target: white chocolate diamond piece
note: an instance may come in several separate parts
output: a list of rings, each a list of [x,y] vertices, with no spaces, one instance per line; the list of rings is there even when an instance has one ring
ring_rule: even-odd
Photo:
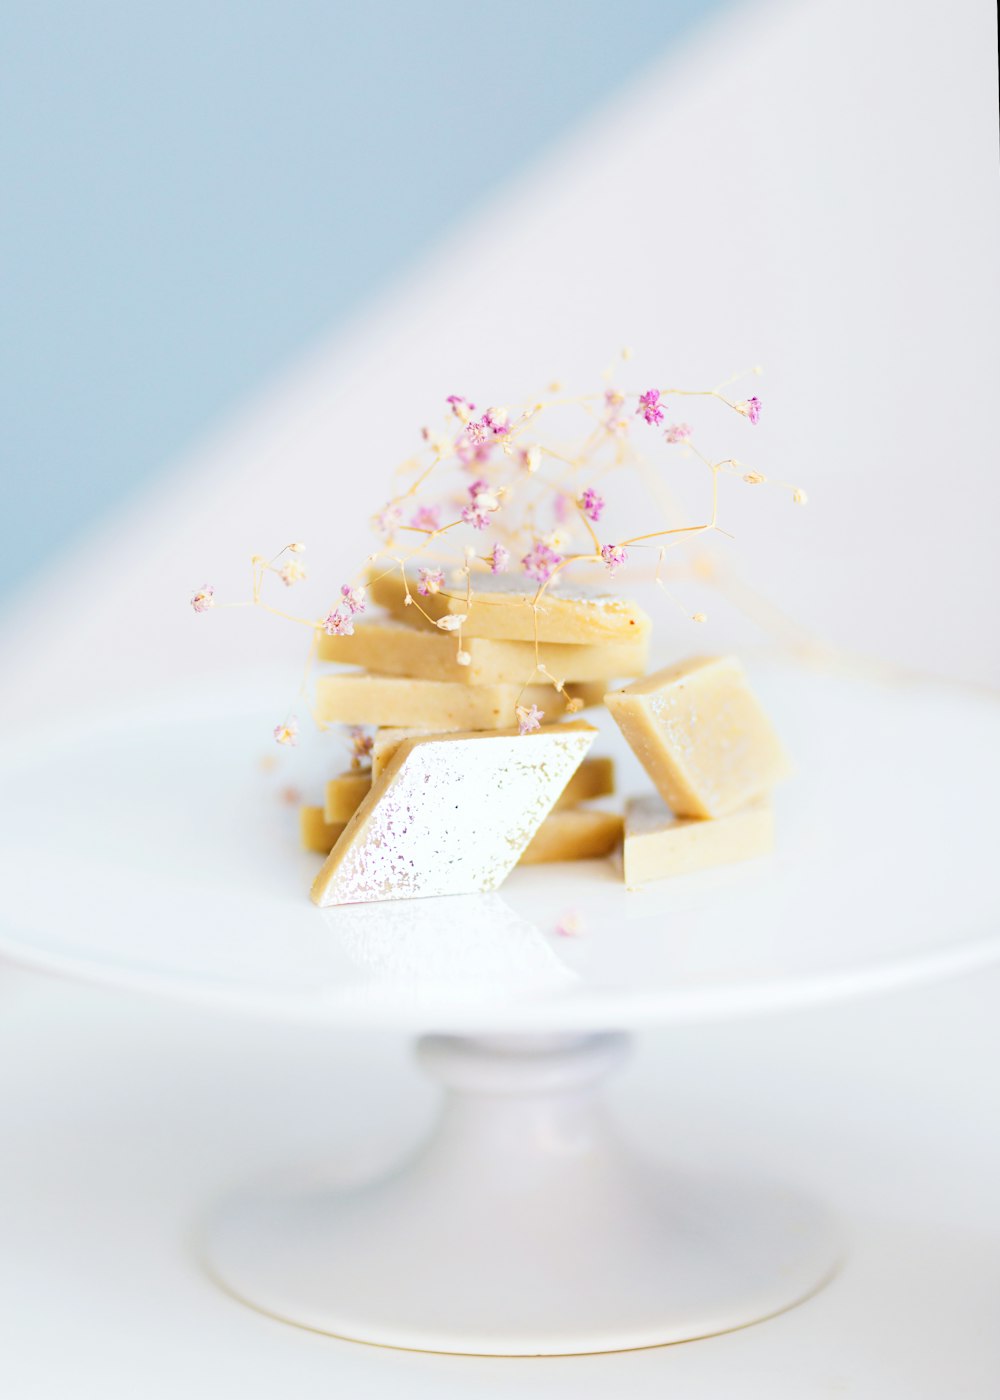
[[[542,726],[537,732],[523,735],[511,730],[413,737],[402,743],[356,811],[313,884],[312,900],[320,906],[490,891],[501,885],[588,751],[598,731],[587,723]]]

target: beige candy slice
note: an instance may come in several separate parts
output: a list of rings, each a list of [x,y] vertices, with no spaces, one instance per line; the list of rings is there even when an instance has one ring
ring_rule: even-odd
[[[488,891],[496,888],[509,873],[589,749],[598,731],[580,721],[519,735],[516,731],[414,737],[402,743],[348,824],[313,884],[312,897],[317,904],[328,905]]]
[[[415,737],[427,737],[427,731],[412,728],[398,727],[386,727],[377,729],[373,737],[370,754],[371,760],[371,774],[373,783],[385,768],[404,740]]]
[[[380,726],[407,727],[435,732],[504,728],[514,724],[519,688],[513,685],[474,687],[447,681],[361,675],[325,675],[317,680],[317,717],[321,723],[371,724]]]
[[[556,810],[575,807],[581,802],[613,794],[615,787],[615,774],[613,758],[604,756],[586,758],[574,774],[556,803]]]
[[[748,686],[742,667],[734,658],[694,658],[655,673],[605,697],[605,703],[663,798],[677,815],[707,818],[722,817],[769,791],[789,770],[788,762],[770,722]]]
[[[463,639],[473,637],[572,644],[584,644],[648,638],[651,619],[636,603],[611,594],[548,588],[534,605],[535,589],[513,589],[509,581],[486,574],[473,575],[473,595],[470,603],[464,586],[453,586],[426,597],[418,597],[412,580],[408,588],[423,610],[434,620],[448,615],[465,617],[462,627]],[[415,627],[430,625],[415,605],[406,606],[406,585],[398,572],[369,578],[369,590],[373,600]]]
[[[647,637],[580,644],[545,642],[536,647],[534,641],[516,641],[479,637],[462,637],[461,648],[470,660],[463,666],[456,659],[460,647],[456,635],[425,627],[416,628],[396,619],[376,619],[357,624],[352,635],[320,636],[319,659],[363,668],[384,675],[399,675],[476,685],[499,684],[522,684],[534,676],[537,664],[544,666],[555,679],[565,681],[597,681],[642,675],[649,659]]]
[[[563,693],[548,685],[527,686],[501,685],[474,687],[454,683],[418,679],[349,674],[321,676],[317,682],[317,717],[321,723],[366,724],[434,733],[509,727],[515,720],[517,707],[537,706],[549,720],[603,703],[605,683],[593,681],[567,686]]]
[[[305,850],[317,852],[325,855],[329,853],[345,829],[346,822],[327,823],[323,808],[318,806],[302,806],[299,810],[300,836],[302,846]]]
[[[773,849],[773,813],[768,799],[759,799],[741,810],[715,820],[681,818],[671,813],[660,797],[653,794],[628,801],[626,808],[624,846],[624,881],[631,888],[649,881],[747,860],[767,853]]]
[[[533,864],[586,859],[606,856],[614,850],[622,839],[623,819],[620,814],[598,810],[576,809],[554,811],[544,820],[521,857],[520,864]]]
[[[369,790],[371,783],[371,772],[366,770],[342,774],[327,782],[325,789],[324,813],[327,823],[339,822],[344,823],[348,820]]]

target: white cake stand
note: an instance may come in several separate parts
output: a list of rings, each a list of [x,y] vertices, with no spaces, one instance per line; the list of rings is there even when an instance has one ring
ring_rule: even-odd
[[[253,1190],[216,1212],[204,1234],[207,1267],[230,1292],[275,1317],[339,1337],[425,1350],[513,1355],[575,1353],[640,1347],[716,1334],[761,1320],[808,1298],[836,1268],[839,1244],[824,1211],[777,1184],[685,1176],[631,1155],[604,1121],[595,1087],[621,1056],[629,1030],[809,1004],[972,968],[1000,954],[995,815],[1000,779],[1000,706],[991,698],[932,683],[888,686],[868,680],[774,668],[755,676],[801,773],[778,797],[778,853],[772,858],[627,893],[610,862],[518,870],[497,895],[315,911],[304,895],[316,862],[295,849],[293,818],[253,763],[265,722],[225,697],[213,705],[189,700],[10,749],[0,761],[0,951],[38,969],[277,1017],[418,1032],[420,1063],[447,1087],[443,1112],[427,1144],[394,1174],[357,1192]],[[559,936],[555,927],[572,911],[581,921],[578,937]],[[623,787],[641,790],[643,776],[626,762]]]

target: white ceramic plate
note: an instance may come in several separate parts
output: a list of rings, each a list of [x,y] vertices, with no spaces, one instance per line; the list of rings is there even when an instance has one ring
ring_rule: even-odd
[[[295,811],[275,796],[280,779],[259,769],[274,713],[247,713],[246,684],[210,704],[191,698],[10,746],[0,762],[0,953],[48,971],[285,1016],[413,1030],[500,1032],[613,1028],[735,1014],[844,995],[973,966],[1000,953],[1000,889],[996,876],[996,797],[1000,789],[1000,705],[991,697],[932,682],[891,685],[853,676],[769,667],[753,677],[796,762],[799,775],[777,794],[777,850],[773,858],[626,891],[614,862],[600,861],[516,870],[498,894],[316,910],[306,894],[319,860],[298,850]],[[313,759],[314,801],[342,759],[330,741]],[[626,753],[621,774],[624,791],[642,791],[645,777]],[[579,936],[559,936],[555,926],[571,910],[580,916]],[[601,743],[621,754],[611,731]]]

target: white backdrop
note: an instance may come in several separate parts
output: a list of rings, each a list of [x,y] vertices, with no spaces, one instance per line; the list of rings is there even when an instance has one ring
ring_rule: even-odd
[[[806,511],[732,483],[726,522],[739,536],[730,553],[742,574],[810,629],[866,654],[975,681],[1000,682],[1000,630],[992,623],[997,585],[996,387],[1000,380],[995,14],[986,0],[962,0],[943,9],[929,0],[814,0],[740,7],[710,27],[455,232],[434,258],[167,473],[159,486],[56,569],[5,625],[6,717],[23,725],[73,707],[112,703],[233,667],[299,655],[300,635],[260,615],[192,616],[187,597],[206,579],[224,596],[245,596],[248,554],[307,539],[316,609],[369,547],[359,534],[418,430],[447,392],[512,402],[555,375],[586,388],[622,343],[634,346],[637,380],[712,385],[743,365],[764,364],[762,424],[735,447],[762,469],[803,485],[811,498]],[[692,650],[729,644],[740,629],[726,607],[689,592],[711,621],[691,638]]]

